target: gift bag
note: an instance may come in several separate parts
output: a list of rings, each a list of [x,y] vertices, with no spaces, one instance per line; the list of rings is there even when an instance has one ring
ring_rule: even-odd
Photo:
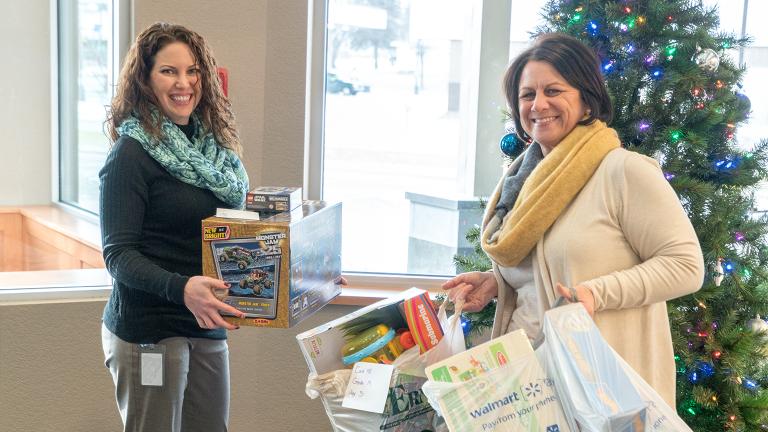
[[[349,408],[342,406],[345,392],[351,373],[349,369],[341,369],[320,375],[310,374],[306,388],[307,395],[313,399],[320,397],[335,431],[340,432],[382,431],[389,432],[447,432],[447,428],[442,418],[438,417],[420,389],[426,380],[424,369],[430,364],[465,350],[465,342],[460,320],[461,304],[455,305],[456,313],[449,318],[446,311],[447,301],[438,309],[437,317],[444,334],[438,343],[421,355],[417,346],[407,350],[393,361],[394,372],[390,384],[384,413],[380,414]]]
[[[568,424],[552,379],[546,374],[534,351],[507,362],[504,366],[488,371],[466,381],[452,382],[427,381],[422,389],[433,407],[444,417],[449,428],[452,432],[477,431],[529,432],[568,432],[572,430]]]
[[[546,368],[554,380],[559,394],[563,395],[563,407],[568,418],[575,421],[582,431],[609,432],[658,432],[691,431],[685,424],[663,400],[605,341],[591,318],[581,304],[571,304],[546,311],[543,325],[544,343],[540,349],[546,361]]]

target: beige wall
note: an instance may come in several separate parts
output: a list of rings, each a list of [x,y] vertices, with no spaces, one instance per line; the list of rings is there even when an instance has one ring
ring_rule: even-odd
[[[104,301],[89,301],[35,305],[0,305],[0,431],[49,432],[105,432],[121,430],[121,423],[114,399],[114,389],[108,370],[104,367],[100,338],[100,320]],[[298,432],[315,432],[332,430],[320,400],[310,400],[304,392],[308,369],[295,338],[296,334],[351,312],[354,308],[343,306],[328,306],[293,329],[266,329],[244,328],[230,333],[231,376],[232,380],[230,426],[231,432],[276,430]]]
[[[218,62],[230,71],[230,93],[245,151],[245,165],[253,185],[302,185],[303,175],[305,93],[307,41],[306,37],[308,0],[230,0],[226,1],[178,0],[133,0],[134,25],[137,32],[156,21],[166,21],[184,24],[202,34],[212,46]],[[3,66],[0,70],[0,152],[3,156],[3,168],[0,172],[0,205],[48,204],[51,200],[52,126],[51,103],[51,13],[49,0],[0,1],[0,51],[3,55]]]
[[[51,110],[50,9],[48,0],[28,1],[0,1],[0,52],[2,56],[0,71],[0,153],[2,157],[2,168],[0,172],[0,205],[44,204],[50,202],[51,192]]]

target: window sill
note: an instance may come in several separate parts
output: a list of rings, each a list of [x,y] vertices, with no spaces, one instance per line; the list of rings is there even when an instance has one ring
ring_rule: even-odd
[[[0,304],[45,303],[79,301],[104,301],[110,296],[112,281],[111,277],[104,267],[88,269],[24,271],[12,271],[0,272]],[[416,287],[434,292],[440,292],[440,285],[446,278],[413,276],[351,273],[345,274],[348,284],[331,304],[355,306],[365,306],[400,292],[411,287]],[[0,208],[0,214],[18,213],[27,220],[84,245],[90,249],[101,251],[99,225],[91,218],[75,213],[64,207],[52,205],[8,208]]]

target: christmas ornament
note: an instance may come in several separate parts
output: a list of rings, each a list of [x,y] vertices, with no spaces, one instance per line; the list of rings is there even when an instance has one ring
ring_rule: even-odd
[[[723,260],[722,258],[718,258],[717,262],[714,269],[713,276],[713,280],[716,286],[720,286],[724,278]]]
[[[737,99],[737,111],[741,113],[746,118],[751,111],[751,102],[749,98],[745,94],[741,93],[736,93]]]
[[[699,68],[706,72],[712,73],[716,72],[719,66],[720,60],[720,56],[713,50],[708,48],[699,51],[695,56],[694,59],[695,62]]]
[[[768,324],[758,315],[752,319],[747,322],[747,328],[754,332],[768,332]]]
[[[502,152],[507,156],[511,158],[515,158],[521,154],[525,149],[525,142],[513,132],[510,132],[503,136],[500,141],[500,148]]]

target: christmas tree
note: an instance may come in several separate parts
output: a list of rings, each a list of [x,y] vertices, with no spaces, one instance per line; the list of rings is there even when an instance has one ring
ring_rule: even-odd
[[[550,0],[541,14],[546,22],[536,33],[557,31],[575,36],[596,50],[616,113],[611,127],[616,129],[625,148],[656,158],[688,214],[697,233],[709,271],[700,292],[667,302],[678,368],[677,412],[696,431],[735,430],[739,431],[768,430],[768,373],[766,323],[758,317],[768,315],[768,287],[766,234],[767,220],[754,216],[754,191],[766,175],[767,141],[746,148],[738,143],[738,127],[749,118],[750,100],[739,89],[744,69],[729,59],[728,51],[747,45],[748,40],[718,31],[718,12],[692,0]],[[460,271],[487,269],[476,256],[456,259]],[[510,147],[509,137],[501,143],[502,150]]]

